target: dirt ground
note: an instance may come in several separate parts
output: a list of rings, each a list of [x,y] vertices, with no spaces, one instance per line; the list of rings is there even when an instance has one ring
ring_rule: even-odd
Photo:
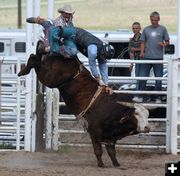
[[[101,176],[99,175],[106,176],[164,176],[165,172],[165,163],[169,161],[180,161],[180,155],[171,155],[167,154],[127,150],[121,150],[117,152],[117,157],[121,165],[119,168],[114,168],[111,163],[109,158],[105,152],[103,156],[104,163],[106,164],[107,168],[98,168],[96,165],[96,159],[92,151],[76,150],[67,150],[56,152],[39,152],[31,153],[23,151],[17,152],[0,152],[0,176]]]

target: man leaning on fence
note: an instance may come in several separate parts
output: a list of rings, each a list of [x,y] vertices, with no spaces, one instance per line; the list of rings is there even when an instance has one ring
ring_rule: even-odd
[[[141,42],[141,50],[140,57],[144,60],[148,60],[146,61],[153,60],[163,60],[163,50],[165,46],[169,45],[169,36],[166,27],[163,26],[159,24],[160,18],[160,14],[157,12],[151,12],[150,17],[151,25],[145,27],[140,38]],[[148,77],[150,73],[151,68],[153,68],[154,76],[157,77],[162,77],[163,75],[163,64],[147,63],[142,63],[144,64],[140,64],[140,72],[139,76],[142,77]],[[162,81],[160,80],[156,80],[155,85],[155,91],[161,91],[162,89]],[[147,80],[140,80],[139,83],[139,90],[146,90],[146,84]],[[161,103],[161,100],[159,96],[155,95],[154,94],[153,99],[156,103]],[[134,101],[142,102],[144,97],[139,97],[139,98]]]

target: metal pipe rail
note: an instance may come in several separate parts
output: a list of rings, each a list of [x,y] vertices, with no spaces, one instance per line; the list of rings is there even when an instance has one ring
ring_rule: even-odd
[[[0,62],[3,62],[3,64],[17,64],[17,57],[20,61],[21,59],[21,62],[26,62],[25,58],[23,57],[25,56],[17,56],[19,57],[15,56],[0,56]]]
[[[121,59],[113,58],[112,59],[107,61],[107,66],[120,67],[128,67],[131,63],[136,64],[136,63],[143,64],[147,63],[152,64],[161,64],[168,65],[168,61],[162,60],[142,60],[144,59],[140,60],[125,59]],[[79,58],[82,63],[86,66],[90,65],[89,64],[88,59],[86,58]]]
[[[164,60],[142,60],[144,59],[139,60],[127,59],[122,59],[112,58],[111,60],[107,60],[107,63],[118,64],[119,67],[119,64],[124,63],[153,63],[157,64],[155,63],[160,64],[158,63],[168,64],[168,61]],[[81,57],[79,58],[81,62],[88,63],[88,59],[85,57],[83,57],[85,58]]]
[[[106,63],[109,63],[115,64],[128,63],[144,63],[157,64],[161,64],[159,63],[166,64],[167,66],[168,62],[169,61],[161,60],[142,60],[144,59],[139,60],[125,59],[119,59],[113,58]]]
[[[138,77],[132,76],[134,77],[124,76],[109,76],[109,81],[110,79],[113,83],[113,81],[126,80],[166,80],[167,82],[167,77]]]
[[[120,76],[122,77],[117,76],[111,77],[113,76],[109,76],[109,81],[107,81],[111,84],[119,84],[117,83],[122,84],[136,84],[136,80],[147,80],[147,84],[154,84],[156,80],[162,80],[162,84],[165,85],[167,84],[167,77],[136,77]]]
[[[145,149],[143,148],[150,149],[159,149],[157,150],[161,149],[165,149],[167,147],[163,145],[136,145],[128,144],[130,145],[126,144],[128,145],[117,145],[116,147],[124,148],[128,149],[126,148],[141,149]],[[63,143],[59,142],[59,145],[63,146],[67,146],[80,147],[92,147],[92,144],[68,144],[70,143],[66,144],[68,143]]]
[[[114,90],[114,92],[118,93],[133,94],[145,94],[150,95],[148,94],[154,95],[158,94],[162,95],[166,95],[167,93],[167,91],[143,91],[129,90]]]

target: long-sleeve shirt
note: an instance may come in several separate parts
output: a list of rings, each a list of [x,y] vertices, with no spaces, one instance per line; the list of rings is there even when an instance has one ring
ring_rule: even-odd
[[[135,34],[130,40],[129,44],[129,48],[130,54],[134,55],[133,56],[133,59],[139,59],[140,57],[140,51],[141,50],[132,52],[131,50],[132,46],[134,48],[139,48],[140,50],[141,43],[140,39],[141,33],[138,38],[137,36],[136,38]]]
[[[72,20],[69,20],[67,23],[66,21],[62,15],[61,15],[57,17],[53,22],[55,26],[67,27],[71,27],[74,26]]]

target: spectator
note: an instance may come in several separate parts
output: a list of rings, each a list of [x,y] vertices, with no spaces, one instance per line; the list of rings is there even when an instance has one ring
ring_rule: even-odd
[[[134,34],[134,35],[130,40],[129,44],[129,48],[130,58],[135,60],[139,60],[140,58],[140,49],[141,41],[139,40],[141,35],[140,30],[141,32],[141,26],[139,22],[134,22],[132,25],[132,30]],[[139,75],[140,69],[139,71],[140,65],[141,64],[135,64],[135,76],[138,77]],[[139,80],[137,80],[136,86],[136,90],[139,90]],[[131,64],[130,68],[129,68],[130,70],[131,72],[134,64]],[[135,96],[134,99],[135,99],[139,98]]]
[[[160,19],[160,15],[159,13],[155,11],[150,14],[150,18],[151,24],[152,25],[145,27],[140,38],[141,42],[141,48],[140,57],[144,60],[163,60],[163,48],[169,44],[169,36],[166,27],[163,26],[159,24]],[[153,68],[154,73],[155,77],[162,77],[163,75],[163,64],[154,64],[147,63],[143,64],[140,64],[140,75],[138,76],[145,77],[149,76],[151,68]],[[155,90],[157,91],[161,91],[162,87],[162,81],[160,80],[156,80],[155,85]],[[148,80],[140,80],[139,83],[139,90],[145,90],[146,86],[146,81]],[[155,102],[157,103],[161,103],[161,100],[159,96],[154,96]],[[138,102],[143,101],[143,98],[139,98]]]

